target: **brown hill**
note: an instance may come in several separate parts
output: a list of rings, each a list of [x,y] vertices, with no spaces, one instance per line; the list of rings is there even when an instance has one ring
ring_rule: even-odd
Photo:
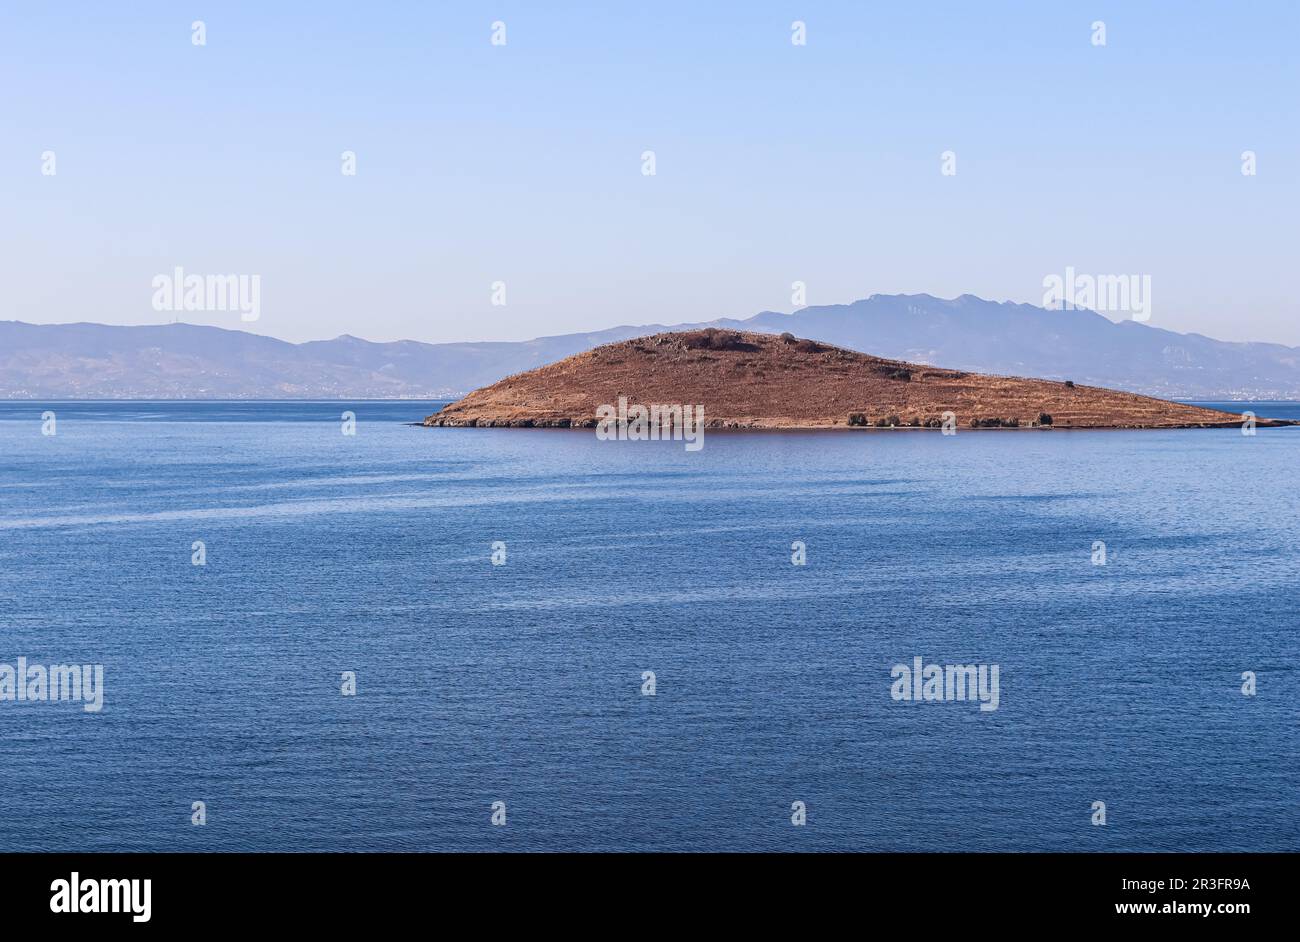
[[[938,426],[945,411],[953,412],[960,428],[1049,424],[1059,428],[1139,428],[1224,427],[1241,425],[1242,416],[1107,389],[1041,380],[975,374],[889,360],[794,337],[710,329],[660,334],[603,346],[481,388],[424,420],[429,426],[594,427],[599,406],[617,403],[621,395],[634,404],[703,405],[706,428],[813,428],[891,425]],[[1284,425],[1292,422],[1259,420],[1258,425]]]

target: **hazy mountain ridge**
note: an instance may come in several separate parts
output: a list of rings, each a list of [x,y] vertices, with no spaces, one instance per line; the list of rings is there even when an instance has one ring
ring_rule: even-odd
[[[670,325],[620,326],[593,332],[543,337],[528,341],[431,344],[414,341],[375,343],[348,336],[296,344],[235,330],[182,324],[124,327],[85,323],[52,325],[0,322],[0,399],[97,398],[253,399],[258,398],[449,398],[606,343],[673,330],[713,326],[772,333],[787,332],[883,357],[990,374],[1062,379],[1156,396],[1213,399],[1300,398],[1300,349],[1269,343],[1234,343],[1128,322],[1117,323],[1084,310],[1046,310],[1032,305],[988,301],[969,295],[947,300],[924,295],[875,295],[849,304],[808,307],[791,314],[767,311],[748,318]]]

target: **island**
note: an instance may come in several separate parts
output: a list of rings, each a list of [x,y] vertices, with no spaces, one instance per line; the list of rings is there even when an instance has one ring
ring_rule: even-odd
[[[705,329],[662,333],[601,346],[483,387],[427,417],[422,424],[435,427],[592,428],[619,403],[703,407],[706,429],[1063,429],[1225,428],[1243,425],[1243,415],[1071,382],[979,374],[881,358],[791,335]],[[1255,418],[1258,427],[1298,424],[1290,420]]]

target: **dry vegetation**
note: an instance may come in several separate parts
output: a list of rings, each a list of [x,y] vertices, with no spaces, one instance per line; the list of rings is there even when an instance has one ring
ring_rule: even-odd
[[[528,426],[594,426],[597,407],[626,396],[630,403],[703,405],[708,428],[789,428],[937,426],[944,411],[954,412],[960,427],[1004,427],[1115,428],[1225,427],[1241,424],[1241,416],[1105,389],[1041,380],[972,374],[878,358],[786,334],[779,336],[712,329],[661,334],[603,346],[481,388],[425,420],[425,425]],[[1258,425],[1291,424],[1260,419]]]

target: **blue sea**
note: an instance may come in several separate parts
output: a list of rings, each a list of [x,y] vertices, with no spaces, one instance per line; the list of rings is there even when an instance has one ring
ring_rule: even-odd
[[[1300,430],[1014,431],[708,432],[698,453],[671,442],[598,442],[591,430],[430,429],[414,426],[436,402],[126,403],[0,403],[0,664],[103,664],[103,710],[68,702],[0,701],[0,850],[320,851],[423,850],[1295,851],[1300,848],[1300,682],[1295,588],[1300,574]],[[891,667],[924,663],[999,665],[999,708],[982,712],[976,702],[895,701]],[[1298,403],[1231,403],[1231,410],[1300,419]],[[805,544],[806,565],[792,564],[793,543]],[[55,412],[54,435],[42,435],[44,411]],[[1255,696],[1243,695],[1243,672],[1254,672]],[[344,434],[343,410],[355,413],[355,435]]]

